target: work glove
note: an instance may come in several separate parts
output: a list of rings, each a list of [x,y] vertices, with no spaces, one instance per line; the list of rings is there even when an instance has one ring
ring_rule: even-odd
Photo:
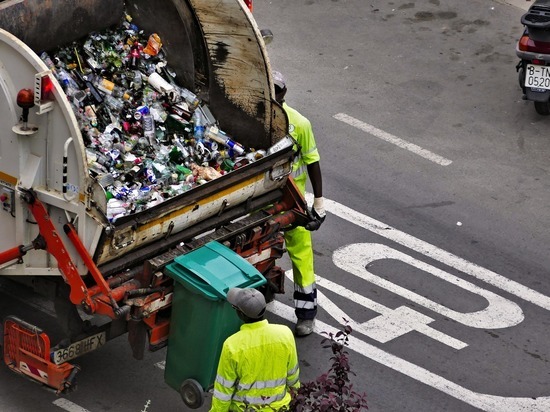
[[[318,197],[314,199],[313,206],[308,212],[311,221],[306,224],[305,228],[310,231],[314,231],[319,229],[321,225],[324,221],[326,217],[326,212],[324,206],[324,197]]]

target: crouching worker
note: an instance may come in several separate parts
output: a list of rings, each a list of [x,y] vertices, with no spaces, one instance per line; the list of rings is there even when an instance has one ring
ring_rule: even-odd
[[[229,412],[245,411],[249,408],[253,411],[277,411],[288,407],[291,399],[289,388],[299,388],[299,367],[296,346],[292,331],[286,325],[271,324],[264,317],[266,302],[263,294],[255,289],[232,288],[228,291],[227,300],[236,310],[239,316],[244,322],[239,331],[227,338],[224,342],[219,362],[210,412],[231,411]]]

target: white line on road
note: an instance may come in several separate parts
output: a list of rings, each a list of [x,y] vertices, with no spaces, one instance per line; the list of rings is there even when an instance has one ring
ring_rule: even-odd
[[[71,412],[91,412],[84,408],[83,408],[76,404],[66,399],[62,398],[59,398],[54,401],[53,400],[53,404],[66,411]]]
[[[451,165],[452,161],[427,150],[415,144],[406,141],[371,125],[343,113],[338,113],[333,116],[334,118],[354,127],[358,129],[366,132],[385,141],[407,150],[435,163],[444,166]]]
[[[384,351],[353,336],[349,336],[349,348],[354,351],[372,360],[447,394],[455,398],[487,412],[501,412],[505,411],[522,412],[546,412],[550,410],[550,397],[528,398],[504,397],[478,393],[463,387],[410,362]],[[274,300],[268,307],[269,311],[292,322],[296,321],[294,308]],[[315,333],[320,334],[324,332],[336,334],[339,330],[317,319],[314,328]]]
[[[455,349],[459,350],[469,346],[465,343],[426,325],[434,320],[409,308],[401,307],[394,310],[365,297],[329,280],[317,275],[316,279],[317,285],[341,296],[357,304],[376,312],[382,315],[360,325],[329,299],[318,289],[318,299],[323,309],[334,319],[339,322],[344,318],[349,320],[350,324],[354,330],[381,343],[385,343],[395,338],[414,330]],[[292,270],[288,270],[284,273],[291,280],[293,279]],[[426,322],[412,322],[420,318]]]
[[[459,257],[435,246],[398,230],[382,222],[360,213],[340,203],[325,198],[325,206],[326,210],[347,221],[372,232],[382,237],[395,242],[430,258],[445,264],[473,277],[483,281],[500,289],[534,304],[546,310],[550,310],[550,297],[528,287]],[[313,195],[309,192],[306,196],[309,204],[313,201]]]

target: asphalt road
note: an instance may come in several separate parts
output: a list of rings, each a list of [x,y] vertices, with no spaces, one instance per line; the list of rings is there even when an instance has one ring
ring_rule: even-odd
[[[550,119],[536,115],[532,103],[522,101],[515,70],[515,44],[521,32],[520,17],[527,4],[484,1],[300,1],[256,2],[255,14],[261,26],[270,26],[276,38],[269,50],[272,66],[286,74],[289,85],[288,102],[312,120],[321,154],[326,197],[355,211],[355,215],[336,204],[315,240],[318,275],[346,288],[338,293],[332,283],[321,289],[325,295],[323,318],[332,318],[339,308],[360,325],[355,336],[366,344],[351,354],[358,388],[367,392],[372,411],[399,411],[548,410],[548,345],[549,246],[548,179],[550,144],[547,129]],[[315,339],[299,343],[303,361],[314,365]],[[414,314],[430,317],[429,330],[406,331],[428,321]],[[315,367],[302,367],[305,377],[316,375]],[[430,334],[434,330],[446,336]]]
[[[549,204],[550,119],[537,115],[531,103],[522,101],[515,70],[515,43],[521,33],[522,2],[429,0],[393,2],[378,0],[256,0],[254,13],[260,27],[270,27],[276,38],[268,48],[272,66],[285,73],[289,86],[287,101],[311,120],[320,150],[328,218],[314,238],[321,307],[316,332],[335,331],[344,316],[354,327],[350,350],[354,390],[367,393],[370,411],[550,411],[548,360],[550,288],[547,278],[550,265]],[[0,410],[12,412],[36,410],[51,411],[161,411],[184,410],[178,394],[164,384],[162,368],[165,351],[149,354],[143,362],[134,361],[123,337],[82,358],[78,392],[60,398],[0,367]],[[321,335],[297,339],[303,381],[311,380],[328,369],[330,354],[321,347]],[[270,320],[292,325],[290,293],[271,306]],[[4,292],[0,305],[14,304]],[[288,270],[287,259],[280,264]]]

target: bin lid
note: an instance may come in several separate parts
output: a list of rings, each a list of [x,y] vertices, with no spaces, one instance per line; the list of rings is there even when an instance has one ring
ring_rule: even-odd
[[[257,288],[267,282],[265,278],[253,265],[229,248],[216,241],[211,241],[205,245],[186,254],[176,257],[173,262],[166,266],[166,274],[192,292],[202,295],[211,300],[217,300],[226,299],[227,292],[230,288],[237,287],[244,288],[248,287]]]

